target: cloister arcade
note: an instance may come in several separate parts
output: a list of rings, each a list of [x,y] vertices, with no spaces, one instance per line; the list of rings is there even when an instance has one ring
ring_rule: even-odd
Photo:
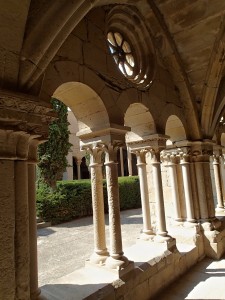
[[[90,299],[145,299],[150,299],[164,286],[174,281],[193,265],[206,256],[216,259],[221,258],[225,251],[224,194],[224,150],[225,144],[224,131],[224,24],[225,5],[224,1],[150,0],[134,0],[42,1],[1,1],[0,54],[0,277],[0,300],[24,299],[42,299],[46,297],[38,285],[38,275],[35,194],[35,166],[37,162],[37,146],[48,139],[48,126],[57,116],[51,111],[50,98],[54,97],[67,105],[76,116],[81,149],[90,154],[92,192],[94,245],[92,254],[85,268],[95,268],[100,272],[113,272],[118,278],[118,284],[109,283],[110,289],[94,290]],[[141,262],[124,255],[120,219],[118,179],[118,150],[125,146],[136,157],[140,186],[143,221],[143,230],[134,244],[138,245],[139,255],[144,257],[152,245],[159,245],[164,252],[160,260]],[[109,212],[110,245],[106,245],[102,182],[102,164],[101,157],[104,152]],[[184,255],[177,245],[188,232],[192,250]]]

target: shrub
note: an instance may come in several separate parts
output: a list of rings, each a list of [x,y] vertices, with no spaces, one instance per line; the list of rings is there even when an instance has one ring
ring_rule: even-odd
[[[93,215],[92,213],[91,180],[87,179],[88,180],[62,181],[57,182],[56,189],[53,190],[45,184],[39,184],[37,191],[37,214],[46,221],[50,221],[54,224],[69,221],[76,218]],[[138,177],[119,177],[119,183],[120,205],[121,210],[136,208],[141,207],[140,192]],[[106,181],[104,179],[103,183],[103,187],[105,210],[106,214],[108,212],[107,193]]]

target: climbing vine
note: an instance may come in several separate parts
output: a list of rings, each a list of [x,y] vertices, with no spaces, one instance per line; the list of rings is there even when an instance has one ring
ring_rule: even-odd
[[[66,157],[72,145],[69,142],[69,135],[70,133],[68,127],[69,124],[67,118],[67,106],[60,101],[53,98],[51,101],[54,111],[57,113],[58,117],[56,120],[52,122],[49,128],[49,137],[48,141],[40,145],[38,150],[39,162],[38,166],[39,182],[45,182],[49,187],[55,188],[57,180],[62,180],[63,174],[68,164]]]

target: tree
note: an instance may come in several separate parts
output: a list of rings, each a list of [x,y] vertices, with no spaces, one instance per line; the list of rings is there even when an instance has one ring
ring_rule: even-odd
[[[68,164],[66,157],[72,145],[69,142],[69,135],[70,133],[68,129],[69,124],[67,120],[67,106],[60,101],[53,98],[51,101],[54,111],[58,113],[58,118],[50,124],[49,131],[49,137],[48,141],[40,145],[38,150],[39,162],[38,166],[39,168],[39,181],[46,183],[49,187],[55,188],[57,181],[62,179],[63,173],[65,171]]]

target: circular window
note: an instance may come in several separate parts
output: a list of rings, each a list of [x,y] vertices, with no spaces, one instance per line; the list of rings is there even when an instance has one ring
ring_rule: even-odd
[[[134,69],[135,63],[134,56],[131,49],[130,45],[119,32],[109,32],[107,36],[107,39],[109,46],[110,51],[113,57],[121,72],[127,77],[131,77],[134,73]]]
[[[155,69],[155,60],[154,49],[152,45],[150,33],[146,27],[142,17],[139,14],[137,10],[128,6],[120,5],[115,7],[109,12],[107,20],[107,41],[110,53],[122,74],[139,88],[141,89],[145,89],[149,87],[153,80]]]

